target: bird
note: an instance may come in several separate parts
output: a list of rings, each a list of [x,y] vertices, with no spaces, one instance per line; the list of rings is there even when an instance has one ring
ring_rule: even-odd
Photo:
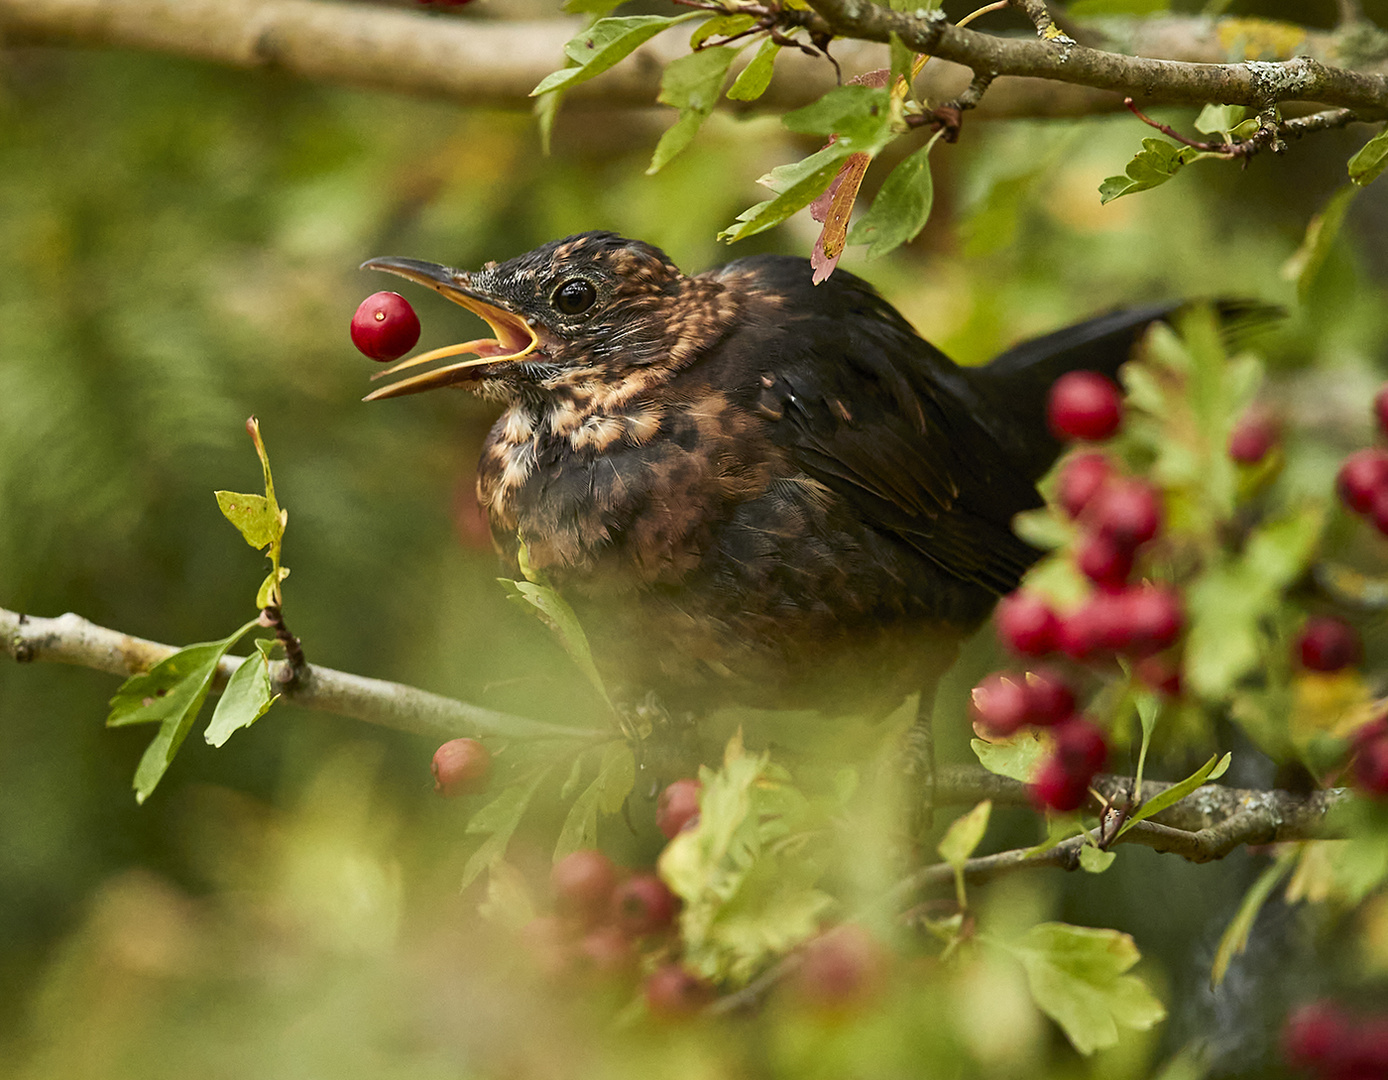
[[[1015,515],[1044,505],[1036,485],[1063,449],[1046,422],[1047,391],[1060,375],[1079,368],[1114,375],[1153,323],[1170,317],[1179,303],[1158,303],[1112,311],[1014,346],[984,365],[961,367],[921,336],[868,282],[843,270],[814,286],[809,259],[759,254],[686,276],[660,248],[607,231],[575,234],[473,272],[409,258],[377,257],[362,263],[434,290],[484,319],[494,335],[423,353],[380,373],[402,376],[367,395],[373,401],[458,386],[503,405],[481,453],[476,484],[501,560],[515,574],[523,558],[569,603],[587,634],[596,667],[617,698],[634,702],[645,694],[693,716],[729,705],[882,716],[919,692],[924,703],[961,648],[1041,554],[1011,527]]]

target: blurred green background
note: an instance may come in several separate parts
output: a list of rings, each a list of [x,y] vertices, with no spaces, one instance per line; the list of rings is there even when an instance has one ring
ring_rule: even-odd
[[[390,282],[355,269],[364,258],[391,253],[473,267],[575,231],[607,227],[661,245],[688,271],[763,249],[808,254],[815,228],[805,219],[727,251],[713,237],[759,195],[754,178],[807,150],[770,119],[712,118],[692,149],[653,178],[642,174],[665,114],[560,114],[552,156],[542,157],[531,117],[319,86],[159,57],[31,50],[0,53],[0,605],[44,616],[73,610],[100,624],[176,645],[221,637],[250,616],[264,563],[217,513],[213,489],[256,491],[260,471],[242,422],[259,416],[288,520],[286,618],[315,663],[406,682],[488,706],[561,719],[595,716],[562,653],[538,624],[504,601],[471,498],[473,467],[492,409],[461,392],[361,405],[373,367],[349,345],[346,326],[359,300]],[[137,808],[129,782],[150,731],[101,727],[114,679],[88,670],[0,663],[0,1074],[30,1077],[568,1075],[609,1068],[588,1029],[536,1041],[532,1023],[571,1023],[483,959],[488,946],[471,933],[476,897],[457,898],[466,808],[432,796],[427,741],[285,706],[214,754],[195,733],[150,802]],[[930,338],[962,361],[979,362],[1010,342],[1114,305],[1192,294],[1249,296],[1288,304],[1293,316],[1264,350],[1308,418],[1337,432],[1304,466],[1306,488],[1327,484],[1338,453],[1369,437],[1335,402],[1363,402],[1388,368],[1388,180],[1365,190],[1304,305],[1282,272],[1310,218],[1339,185],[1364,129],[1326,135],[1246,170],[1203,162],[1169,186],[1100,207],[1096,190],[1152,132],[1118,117],[1064,125],[973,126],[936,156],[936,215],[916,244],[875,265],[851,248],[842,267],[870,278]],[[1246,853],[1206,868],[1131,850],[1103,880],[1028,882],[1031,908],[1134,933],[1157,979],[1185,1003],[1156,1037],[1170,1046],[1215,1024],[1256,1074],[1265,1049],[1233,990],[1217,1003],[1201,992],[1202,963],[1258,862]],[[669,1075],[726,1075],[727,1061],[689,1035],[627,1045],[624,1069],[657,1058]],[[471,315],[414,291],[428,347],[476,336]],[[1031,1075],[1056,1047],[1038,1027],[996,1062],[997,1075]],[[1097,1075],[1140,1075],[1149,1048],[1091,1066]],[[761,1046],[738,1069],[778,1068],[796,1055]],[[987,667],[990,647],[980,643],[959,681]],[[1192,109],[1162,115],[1188,129]]]

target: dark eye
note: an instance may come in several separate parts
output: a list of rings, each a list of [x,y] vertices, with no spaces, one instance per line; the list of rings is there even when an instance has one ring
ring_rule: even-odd
[[[588,309],[597,299],[596,289],[590,282],[582,278],[572,278],[560,284],[553,296],[553,305],[562,313],[568,315],[577,315]]]

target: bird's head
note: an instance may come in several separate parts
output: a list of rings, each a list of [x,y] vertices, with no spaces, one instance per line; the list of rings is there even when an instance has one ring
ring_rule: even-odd
[[[694,287],[701,279],[687,278],[657,247],[604,232],[588,232],[552,242],[504,263],[488,263],[479,271],[462,271],[432,263],[393,257],[369,259],[362,268],[383,270],[431,288],[485,319],[495,336],[448,346],[407,359],[379,373],[382,378],[431,362],[466,355],[470,357],[395,380],[370,394],[366,400],[401,396],[450,385],[470,384],[481,391],[509,396],[533,387],[540,390],[580,381],[614,382],[637,370],[678,361],[701,320],[690,321],[691,303],[702,311],[710,283]]]

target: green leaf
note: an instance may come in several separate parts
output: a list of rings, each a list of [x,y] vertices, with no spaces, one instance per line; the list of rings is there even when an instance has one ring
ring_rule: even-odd
[[[625,0],[565,0],[561,8],[568,14],[585,14],[603,16],[621,4]]]
[[[489,802],[472,815],[466,827],[467,833],[482,834],[486,837],[466,862],[460,887],[465,889],[487,868],[502,857],[510,840],[540,785],[551,771],[553,765],[545,765],[523,774],[504,788]]]
[[[635,782],[635,762],[631,749],[625,740],[619,739],[609,743],[604,749],[602,763],[597,777],[573,803],[562,827],[554,854],[555,861],[576,850],[595,847],[597,843],[598,814],[612,815],[620,811]]]
[[[1353,184],[1338,191],[1330,197],[1324,209],[1309,221],[1301,246],[1282,266],[1282,277],[1296,281],[1298,297],[1304,302],[1311,289],[1339,235],[1348,207],[1359,191],[1359,186]]]
[[[574,65],[554,72],[544,78],[530,93],[534,96],[577,85],[609,69],[656,35],[677,24],[699,16],[702,12],[691,12],[677,16],[636,16],[601,19],[566,43],[564,52]]]
[[[1194,122],[1196,129],[1205,134],[1212,134],[1230,132],[1244,120],[1247,110],[1243,105],[1225,105],[1205,104]]]
[[[726,95],[730,100],[749,101],[755,100],[763,94],[769,85],[774,73],[774,65],[781,46],[769,37],[764,40],[751,60],[743,69],[734,80]]]
[[[1222,982],[1233,959],[1244,951],[1252,928],[1263,905],[1280,880],[1292,869],[1301,853],[1299,846],[1291,846],[1282,851],[1272,865],[1266,868],[1245,894],[1238,910],[1220,938],[1211,971],[1211,986],[1217,988]]]
[[[253,494],[243,494],[226,491],[215,491],[215,496],[219,507],[224,515],[241,533],[248,544],[259,551],[282,537],[282,528],[278,514],[272,512],[268,501],[264,496]]]
[[[705,41],[714,36],[731,36],[751,29],[755,25],[756,19],[751,14],[715,15],[699,25],[690,36],[690,50],[697,50]]]
[[[111,699],[107,725],[112,727],[156,721],[160,726],[137,767],[134,780],[137,802],[142,803],[153,792],[190,730],[206,698],[219,662],[232,645],[257,623],[252,620],[221,641],[191,645],[170,656],[147,672],[127,679]]]
[[[1204,784],[1223,775],[1228,769],[1232,754],[1226,753],[1221,759],[1213,755],[1201,768],[1183,780],[1166,789],[1141,805],[1123,826],[1117,835],[1121,836],[1137,822],[1153,816],[1179,801]]]
[[[498,578],[510,599],[520,606],[536,613],[557,636],[562,646],[603,700],[610,706],[611,701],[594,663],[586,635],[568,603],[551,587],[533,582]]]
[[[849,243],[869,243],[867,258],[877,258],[913,239],[924,227],[930,215],[933,198],[933,185],[928,156],[939,137],[938,132],[925,145],[908,156],[893,169],[877,194],[868,213],[856,223],[849,237]]]
[[[862,86],[844,86],[830,90],[815,102],[786,114],[783,120],[785,127],[796,133],[836,137],[850,143],[849,152],[864,152],[874,155],[891,140],[893,112],[888,89]]]
[[[1361,187],[1365,186],[1377,178],[1388,165],[1388,127],[1376,135],[1357,152],[1351,158],[1348,163],[1348,171],[1351,182]]]
[[[1084,871],[1094,874],[1102,873],[1111,866],[1116,857],[1116,852],[1109,850],[1102,850],[1090,844],[1086,843],[1081,849],[1079,857],[1079,864]]]
[[[735,224],[719,234],[719,238],[731,242],[758,233],[774,226],[809,204],[827,187],[839,170],[841,163],[851,152],[839,142],[834,142],[800,161],[776,168],[758,181],[780,193],[775,198],[755,205],[739,215]]]
[[[1115,930],[1081,927],[1058,923],[1043,923],[1034,927],[1018,941],[1005,945],[1023,964],[1036,1005],[1059,1024],[1077,1051],[1085,1055],[1118,1044],[1120,1027],[1146,1031],[1165,1017],[1165,1008],[1138,977],[1126,973],[1141,957],[1131,937]]]
[[[992,807],[991,800],[984,800],[968,812],[952,822],[936,848],[945,862],[960,871],[976,849],[986,832]]]
[[[658,101],[679,109],[679,119],[661,136],[647,171],[648,175],[656,172],[691,142],[698,129],[717,104],[728,69],[738,50],[727,46],[719,46],[692,53],[672,61],[665,69]]]
[[[280,696],[272,691],[268,669],[268,651],[274,647],[274,639],[262,638],[255,641],[257,652],[245,659],[232,675],[218,702],[205,733],[206,743],[220,748],[234,732],[252,724],[261,717]]]
[[[1029,782],[1041,758],[1048,753],[1048,746],[1033,728],[1025,728],[1007,739],[991,742],[976,738],[971,740],[970,745],[983,766],[990,772],[1024,782]]]
[[[1153,188],[1167,182],[1187,163],[1201,156],[1201,152],[1191,147],[1182,147],[1154,138],[1143,139],[1143,148],[1126,167],[1124,176],[1109,177],[1102,182],[1099,189],[1102,204],[1124,195]]]

